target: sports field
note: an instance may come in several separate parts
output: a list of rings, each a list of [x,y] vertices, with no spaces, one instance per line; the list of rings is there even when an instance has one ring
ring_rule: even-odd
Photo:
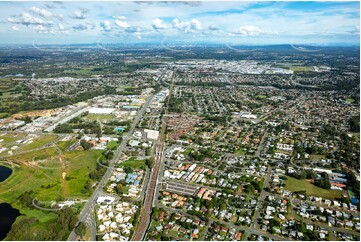
[[[292,192],[301,191],[306,191],[307,196],[314,196],[326,198],[331,199],[340,198],[342,193],[343,194],[347,195],[347,191],[333,190],[328,190],[320,188],[314,185],[310,182],[306,180],[299,180],[295,178],[287,176],[286,175],[287,180],[285,181],[285,185],[284,189]]]

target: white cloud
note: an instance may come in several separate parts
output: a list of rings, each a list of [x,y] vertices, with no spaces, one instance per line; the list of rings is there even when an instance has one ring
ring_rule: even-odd
[[[81,8],[79,11],[74,11],[72,15],[69,17],[76,19],[84,19],[86,18],[85,14],[89,11],[86,9]]]
[[[239,29],[239,34],[242,36],[255,36],[259,35],[262,31],[257,27],[253,25],[249,25],[245,26],[241,26]]]
[[[60,14],[55,14],[45,9],[41,9],[37,7],[34,6],[30,8],[29,11],[33,13],[37,14],[42,17],[45,18],[49,19],[54,17],[60,19],[60,20],[64,17]]]
[[[152,24],[153,29],[155,29],[157,31],[162,29],[166,29],[167,27],[167,25],[162,22],[164,21],[158,18],[154,18],[156,19],[153,19]]]
[[[52,29],[48,26],[38,25],[34,25],[29,27],[39,33],[43,33],[45,34],[50,33],[54,33],[50,30]]]
[[[110,31],[112,30],[112,26],[110,21],[106,20],[105,20],[100,23],[100,27],[105,31]]]
[[[173,28],[175,28],[181,31],[188,32],[193,32],[193,31],[202,29],[202,26],[200,22],[196,19],[192,19],[191,22],[185,21],[181,21],[177,19],[173,19],[172,24]]]
[[[125,20],[127,18],[124,16],[114,16],[114,18],[121,20]]]
[[[75,11],[72,16],[72,18],[77,19],[85,19],[85,15],[80,11]]]
[[[130,26],[127,22],[119,20],[118,18],[116,21],[115,19],[115,23],[118,27],[123,28],[129,28]]]
[[[87,26],[82,24],[77,24],[79,25],[76,25],[72,27],[74,31],[83,31],[88,29],[88,27]]]
[[[191,29],[196,30],[201,30],[202,28],[202,26],[200,22],[196,19],[192,19],[191,24]]]
[[[101,22],[100,25],[104,31],[110,31],[112,29],[111,24],[111,22],[107,20],[105,20]]]
[[[181,21],[177,19],[173,19],[172,24],[173,28],[179,29],[180,30],[184,30],[189,27],[189,22],[181,22]]]
[[[217,25],[212,24],[210,25],[209,25],[208,29],[212,31],[216,31],[220,29],[216,26]]]
[[[65,31],[65,28],[62,24],[58,24],[59,30],[63,31],[64,29]]]
[[[30,25],[48,25],[52,24],[52,21],[48,20],[44,20],[40,18],[34,16],[29,13],[25,12],[23,12],[19,17],[15,18],[11,17],[7,19],[8,22],[17,24]]]
[[[355,25],[354,27],[353,25],[353,29],[349,31],[348,32],[352,34],[358,34],[359,36],[360,32],[360,26],[359,25]]]
[[[276,35],[279,33],[272,31],[266,31],[262,30],[258,27],[253,25],[248,25],[244,26],[240,26],[240,27],[237,33],[238,34],[242,36],[257,36],[261,34],[265,34]]]
[[[137,26],[133,27],[130,27],[125,30],[126,32],[131,33],[141,34],[143,31],[143,29],[141,27]]]
[[[19,31],[20,30],[19,27],[15,26],[12,26],[11,29],[15,31]]]

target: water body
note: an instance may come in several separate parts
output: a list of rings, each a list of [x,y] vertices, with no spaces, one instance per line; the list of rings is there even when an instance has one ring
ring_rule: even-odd
[[[12,225],[15,221],[18,216],[21,215],[17,209],[11,207],[11,205],[6,203],[1,203],[0,206],[0,241],[6,238],[6,237],[8,233],[11,229]]]
[[[9,167],[1,166],[0,164],[0,182],[2,182],[8,178],[12,173],[12,169],[8,168]]]

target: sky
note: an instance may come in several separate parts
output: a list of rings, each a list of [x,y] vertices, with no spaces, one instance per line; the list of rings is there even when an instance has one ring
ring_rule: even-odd
[[[279,2],[271,1],[266,2],[224,1],[200,2],[196,1],[132,2],[100,2],[95,1],[79,2],[68,1],[58,2],[11,2],[0,2],[0,44],[31,44],[36,43],[40,45],[53,44],[68,44],[97,43],[103,46],[111,43],[124,44],[134,43],[136,44],[150,42],[165,45],[208,43],[217,43],[237,45],[302,44],[325,46],[323,45],[360,45],[360,1],[342,2],[308,2],[286,1]]]

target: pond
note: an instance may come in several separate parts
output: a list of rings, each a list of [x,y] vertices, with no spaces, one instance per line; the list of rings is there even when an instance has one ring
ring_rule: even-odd
[[[12,169],[8,168],[9,167],[1,166],[0,164],[0,182],[2,182],[8,178],[12,173]]]
[[[17,209],[11,207],[11,205],[7,203],[0,203],[0,241],[6,238],[6,237],[8,233],[11,229],[12,225],[15,221],[18,216],[21,215]]]

